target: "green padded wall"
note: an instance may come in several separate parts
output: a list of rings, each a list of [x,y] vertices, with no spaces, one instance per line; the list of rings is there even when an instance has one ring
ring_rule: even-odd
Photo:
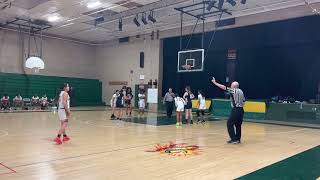
[[[279,121],[292,122],[304,123],[315,124],[320,124],[320,105],[312,104],[285,104],[275,103],[271,103],[268,105],[267,112],[267,119]]]
[[[231,112],[231,101],[228,99],[212,99],[212,105],[211,112],[213,116],[220,117],[229,117],[229,116]],[[259,113],[249,112],[245,112],[244,117],[246,119],[264,120],[265,118],[265,113]],[[254,102],[261,102],[261,100],[254,100]]]
[[[40,98],[44,93],[50,98],[54,98],[58,89],[63,82],[68,82],[75,90],[75,95],[73,100],[74,105],[81,106],[89,106],[102,105],[102,84],[99,80],[93,79],[72,78],[68,77],[45,76],[39,75],[31,75],[8,73],[0,73],[0,93],[1,97],[5,92],[10,95],[11,99],[19,92],[23,97],[32,97],[32,95],[37,94]]]

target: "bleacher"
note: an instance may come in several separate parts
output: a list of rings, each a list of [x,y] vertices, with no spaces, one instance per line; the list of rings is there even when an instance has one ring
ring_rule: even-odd
[[[62,83],[67,82],[73,87],[74,91],[74,99],[72,96],[73,105],[78,106],[96,106],[105,105],[102,101],[102,84],[99,80],[95,79],[72,78],[68,77],[47,76],[39,75],[30,75],[10,73],[0,73],[0,96],[2,97],[5,93],[9,95],[11,102],[14,97],[19,93],[24,98],[30,98],[36,94],[41,98],[45,93],[49,99],[55,97],[58,89]]]

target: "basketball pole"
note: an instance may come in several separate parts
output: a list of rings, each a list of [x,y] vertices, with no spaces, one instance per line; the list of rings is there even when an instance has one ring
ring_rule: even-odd
[[[183,41],[182,43],[183,37],[183,13],[181,10],[180,15],[180,21],[181,19],[180,26],[180,51],[182,51],[182,45]],[[181,73],[179,72],[177,72],[177,88],[176,92],[179,93],[179,90],[181,89],[180,85],[181,87],[181,81],[180,83],[181,79]],[[177,63],[178,64],[179,64],[178,60]]]
[[[203,18],[202,21],[202,49],[204,49],[204,42],[205,28],[205,17],[204,17]],[[203,1],[203,15],[204,16],[205,13],[205,4],[204,0]]]

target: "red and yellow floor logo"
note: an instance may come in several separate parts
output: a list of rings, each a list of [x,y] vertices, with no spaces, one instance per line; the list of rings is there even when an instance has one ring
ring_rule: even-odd
[[[200,151],[200,150],[199,146],[195,145],[189,145],[185,143],[177,144],[170,142],[169,144],[165,144],[163,145],[159,144],[155,145],[153,150],[147,150],[147,152],[159,152],[162,154],[167,154],[173,156],[181,156],[194,155],[198,155]]]

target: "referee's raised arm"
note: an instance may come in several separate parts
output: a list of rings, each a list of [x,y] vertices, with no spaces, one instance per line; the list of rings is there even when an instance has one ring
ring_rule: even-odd
[[[217,82],[216,81],[214,77],[213,77],[211,81],[213,84],[223,90],[227,90],[227,87],[224,85]]]

